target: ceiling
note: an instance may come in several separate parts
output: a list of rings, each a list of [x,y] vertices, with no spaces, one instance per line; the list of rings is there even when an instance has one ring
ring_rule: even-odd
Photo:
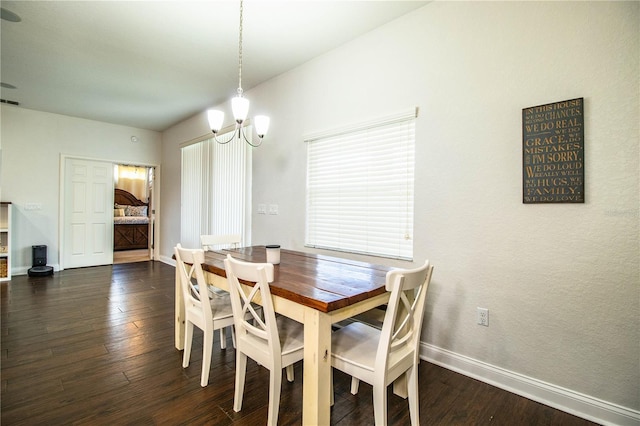
[[[20,107],[147,129],[161,131],[195,114],[234,96],[238,83],[238,53],[239,1],[3,1],[1,7],[21,17],[20,23],[0,19],[1,38],[0,99],[19,102]],[[294,1],[246,0],[244,4],[243,59],[242,87],[246,90],[300,65],[406,13],[425,5],[428,1],[376,1],[300,0]]]

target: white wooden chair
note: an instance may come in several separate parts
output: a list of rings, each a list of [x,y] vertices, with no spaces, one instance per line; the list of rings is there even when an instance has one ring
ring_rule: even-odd
[[[176,267],[179,271],[180,283],[185,304],[185,338],[183,360],[183,368],[188,367],[190,358],[194,325],[203,330],[203,353],[201,379],[201,386],[205,387],[208,383],[212,352],[214,331],[229,326],[233,326],[234,321],[230,298],[228,293],[224,292],[220,294],[207,291],[208,286],[204,278],[202,267],[204,260],[204,251],[200,249],[184,249],[179,243],[174,249],[176,260]],[[222,340],[221,345],[224,350],[225,344]],[[197,279],[196,283],[192,282],[193,278]]]
[[[424,265],[416,269],[395,270],[388,272],[386,278],[386,290],[391,293],[381,330],[360,322],[354,322],[332,333],[332,366],[352,376],[352,394],[357,393],[359,381],[363,380],[373,386],[374,412],[375,424],[379,426],[387,424],[387,386],[406,373],[411,424],[415,426],[419,425],[418,375],[419,353],[419,343],[427,291],[433,269],[427,260]],[[333,401],[333,391],[331,395]]]
[[[201,235],[200,237],[202,249],[205,251],[210,251],[221,248],[238,248],[242,242],[242,238],[240,234],[225,234],[223,235]],[[219,330],[221,345],[222,343],[222,349],[226,349],[226,327]],[[235,334],[234,329],[231,325],[230,329],[232,334],[232,340],[235,349]],[[213,290],[215,294],[217,291]],[[223,291],[221,289],[218,293]]]
[[[303,359],[303,349],[304,333],[302,324],[279,315],[275,315],[269,284],[273,280],[274,268],[270,263],[250,263],[237,260],[228,254],[224,262],[231,295],[236,334],[236,377],[233,409],[237,412],[241,411],[245,380],[247,357],[251,358],[270,371],[269,405],[267,425],[277,425],[281,389],[282,369],[286,368],[288,381],[293,381],[293,363]],[[261,302],[264,318],[260,316],[252,302]],[[255,283],[253,287],[241,284],[239,280]],[[246,319],[251,315],[251,322]]]
[[[240,234],[228,234],[224,235],[202,235],[200,236],[202,248],[206,251],[214,250],[223,246],[226,248],[230,247],[235,248],[239,247],[241,243],[242,239]]]

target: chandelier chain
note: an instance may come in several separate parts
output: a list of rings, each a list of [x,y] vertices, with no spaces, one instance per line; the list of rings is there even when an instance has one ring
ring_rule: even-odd
[[[240,3],[240,9],[239,32],[239,60],[238,64],[239,82],[239,86],[237,91],[240,96],[243,92],[242,87],[242,56],[243,50],[242,52],[243,32],[243,1],[241,0]]]

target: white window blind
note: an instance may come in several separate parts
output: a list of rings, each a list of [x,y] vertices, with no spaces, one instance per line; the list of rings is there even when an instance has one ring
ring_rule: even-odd
[[[414,168],[415,134],[415,109],[412,112],[344,130],[307,138],[307,178],[306,245],[311,247],[411,260],[413,255]]]
[[[208,159],[209,144],[205,141],[182,148],[181,185],[181,217],[180,242],[184,247],[193,248],[200,248],[200,235],[207,226],[208,216],[207,207],[209,198],[208,183]]]
[[[182,148],[181,217],[181,242],[183,246],[191,248],[201,247],[200,235],[207,234],[213,235],[240,234],[243,240],[241,245],[246,245],[250,240],[250,214],[251,151],[245,141],[235,141],[222,145],[210,139]],[[227,138],[228,134],[220,137]]]

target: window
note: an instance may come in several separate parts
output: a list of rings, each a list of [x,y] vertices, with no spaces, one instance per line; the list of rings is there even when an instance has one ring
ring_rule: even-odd
[[[411,260],[413,256],[414,153],[415,149],[415,120],[417,109],[368,124],[307,137],[307,200],[305,245],[311,247]]]
[[[201,246],[200,234],[241,234],[243,239],[242,246],[250,242],[251,151],[244,141],[235,141],[222,145],[212,139],[208,139],[182,148],[181,189],[181,242],[183,246],[193,248]],[[222,138],[229,137],[222,134]]]

